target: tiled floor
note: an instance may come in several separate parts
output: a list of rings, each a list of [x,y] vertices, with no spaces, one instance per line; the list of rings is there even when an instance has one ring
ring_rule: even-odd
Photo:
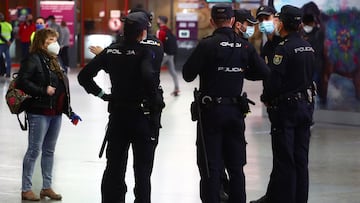
[[[69,75],[71,83],[72,99],[72,107],[84,120],[75,127],[64,116],[61,134],[57,143],[53,182],[53,188],[64,196],[62,202],[67,203],[100,203],[100,185],[102,174],[105,164],[105,158],[98,159],[98,153],[102,140],[107,119],[106,104],[99,99],[87,94],[78,84],[76,78],[77,70],[72,70]],[[161,74],[162,84],[165,91],[166,108],[164,109],[160,141],[157,149],[155,164],[152,177],[152,203],[200,203],[198,184],[199,178],[195,156],[195,123],[191,122],[189,112],[189,105],[192,98],[192,91],[198,82],[188,84],[181,82],[181,92],[179,97],[175,98],[170,96],[173,86],[170,76],[166,71]],[[310,184],[309,203],[360,203],[360,126],[346,126],[317,123],[312,131],[310,155]],[[0,142],[0,203],[16,203],[20,202],[22,160],[27,144],[27,133],[20,130],[15,116],[10,114],[4,100],[5,91],[8,84],[8,79],[0,78]],[[271,153],[268,121],[266,117],[262,117],[263,111],[261,104],[258,99],[261,88],[261,83],[255,82],[246,82],[245,89],[248,93],[249,97],[254,99],[257,103],[246,120],[247,125],[246,134],[248,143],[247,150],[247,159],[248,163],[245,168],[246,173],[247,199],[251,200],[256,199],[264,194],[271,168]],[[133,177],[131,164],[129,164],[127,176],[128,188],[127,202],[132,202],[134,198],[132,193]],[[33,179],[33,190],[39,192],[41,185],[41,176],[38,164]],[[100,73],[97,78],[98,83],[104,87],[110,85],[105,74]]]

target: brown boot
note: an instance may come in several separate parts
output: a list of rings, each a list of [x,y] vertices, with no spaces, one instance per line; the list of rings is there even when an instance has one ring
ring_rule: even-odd
[[[23,192],[21,193],[22,199],[22,200],[35,201],[40,201],[40,198],[33,193],[33,191],[29,190],[30,191]]]
[[[62,198],[63,197],[59,194],[57,194],[50,188],[46,189],[42,189],[40,193],[40,198],[43,199],[46,197],[47,197],[53,200],[61,200]]]

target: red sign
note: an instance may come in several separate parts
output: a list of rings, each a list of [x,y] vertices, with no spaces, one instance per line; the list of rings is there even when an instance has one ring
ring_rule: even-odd
[[[109,20],[108,24],[109,28],[113,31],[117,31],[120,30],[122,22],[121,24],[121,22],[119,18],[112,18],[110,19]]]
[[[75,31],[74,24],[74,2],[72,1],[40,1],[40,16],[42,16],[46,18],[50,15],[54,16],[56,20],[56,23],[60,25],[61,21],[64,20],[67,24],[68,27],[70,31],[70,45],[74,45],[74,29]]]

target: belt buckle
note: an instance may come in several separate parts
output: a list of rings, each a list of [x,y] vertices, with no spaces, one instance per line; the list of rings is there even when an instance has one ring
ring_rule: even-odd
[[[206,95],[202,97],[201,102],[202,104],[206,105],[208,101],[209,102],[212,102],[212,98],[209,96]]]

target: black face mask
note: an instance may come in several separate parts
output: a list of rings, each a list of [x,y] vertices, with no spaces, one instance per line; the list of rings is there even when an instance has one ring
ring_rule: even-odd
[[[32,23],[34,21],[31,19],[29,20],[27,20],[27,22]]]

